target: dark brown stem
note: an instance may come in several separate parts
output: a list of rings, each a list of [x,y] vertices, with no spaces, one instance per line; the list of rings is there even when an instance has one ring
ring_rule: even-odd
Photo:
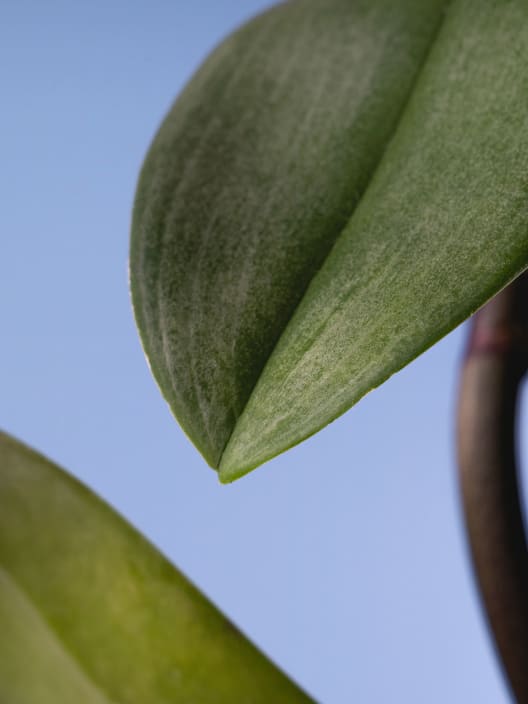
[[[520,382],[528,367],[528,278],[526,273],[497,296],[474,316],[461,382],[458,421],[458,448],[460,477],[466,521],[475,570],[488,620],[512,691],[518,704],[528,704],[528,556],[518,486],[515,423]]]

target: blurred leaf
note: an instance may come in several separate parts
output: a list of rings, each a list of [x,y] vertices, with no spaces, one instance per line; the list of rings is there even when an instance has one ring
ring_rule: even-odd
[[[151,545],[86,488],[39,455],[0,432],[0,702],[7,704],[177,704],[287,703],[312,701],[278,670],[178,572]]]
[[[149,152],[139,182],[134,215],[131,254],[132,295],[139,328],[152,371],[178,420],[212,466],[219,467],[221,481],[230,481],[319,430],[462,321],[528,265],[528,4],[521,0],[398,0],[296,0],[278,6],[230,37],[200,69],[166,119]]]

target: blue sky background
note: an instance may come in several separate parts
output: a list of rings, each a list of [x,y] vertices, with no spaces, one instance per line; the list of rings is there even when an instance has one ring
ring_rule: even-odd
[[[221,486],[174,421],[147,369],[133,322],[127,283],[127,256],[131,205],[139,166],[161,118],[201,60],[228,31],[270,3],[260,0],[142,1],[94,0],[87,2],[4,0],[0,14],[0,64],[2,72],[0,254],[0,426],[65,466],[116,507],[217,603],[252,639],[323,704],[404,702],[408,704],[498,704],[509,701],[480,613],[468,561],[458,501],[453,436],[456,379],[465,331],[455,332],[317,436],[231,486]]]

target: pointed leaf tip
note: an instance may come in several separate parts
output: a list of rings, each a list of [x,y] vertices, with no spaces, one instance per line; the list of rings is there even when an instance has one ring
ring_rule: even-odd
[[[281,4],[229,37],[196,74],[165,120],[147,156],[138,187],[131,245],[132,296],[138,325],[152,371],[182,427],[227,483],[316,432],[453,328],[528,265],[526,192],[528,63],[528,6],[521,0],[499,3],[492,0],[399,0],[306,0]]]

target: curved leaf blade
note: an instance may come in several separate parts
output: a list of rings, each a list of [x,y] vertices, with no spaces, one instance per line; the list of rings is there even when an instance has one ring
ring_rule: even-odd
[[[445,0],[304,0],[283,3],[229,37],[198,72],[165,120],[147,156],[139,182],[134,210],[131,249],[131,288],[136,319],[153,375],[182,426],[212,467],[216,466],[271,352],[304,293],[360,199],[393,132],[442,17]]]
[[[528,5],[520,0],[457,0],[453,5],[424,68],[394,138],[360,204],[319,273],[315,277],[269,361],[239,421],[224,454],[220,468],[221,481],[231,481],[320,429],[457,325],[528,266]]]
[[[312,701],[277,669],[169,563],[135,531],[87,489],[48,461],[0,432],[0,644],[0,701],[21,704],[171,704],[186,702],[226,704],[243,701],[252,704],[307,702]]]

